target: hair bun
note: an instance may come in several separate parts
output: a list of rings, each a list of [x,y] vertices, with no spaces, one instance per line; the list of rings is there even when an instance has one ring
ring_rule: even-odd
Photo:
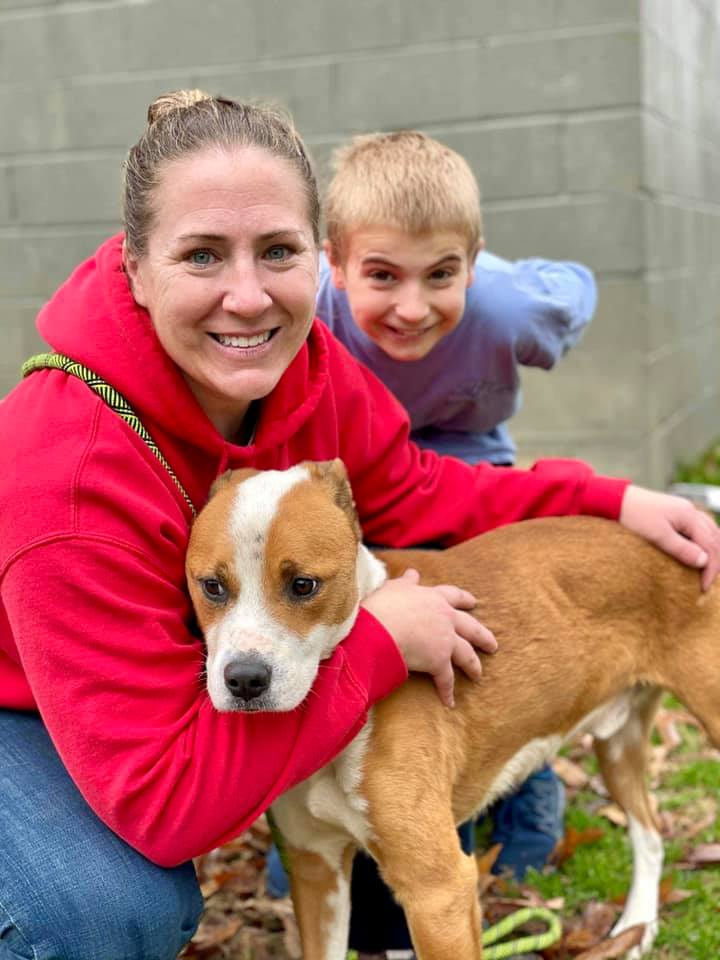
[[[160,96],[150,104],[147,115],[148,125],[152,125],[161,118],[175,111],[186,109],[199,102],[213,99],[211,95],[199,89],[186,89],[167,93]]]

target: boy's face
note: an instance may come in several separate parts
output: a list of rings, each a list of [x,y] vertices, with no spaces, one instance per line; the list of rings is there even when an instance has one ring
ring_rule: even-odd
[[[474,253],[469,253],[466,240],[456,233],[446,232],[416,236],[392,227],[368,227],[353,231],[346,238],[343,263],[334,262],[328,249],[334,285],[346,291],[354,321],[388,356],[399,361],[411,361],[423,358],[445,336],[455,329],[463,315],[467,288],[471,282]]]

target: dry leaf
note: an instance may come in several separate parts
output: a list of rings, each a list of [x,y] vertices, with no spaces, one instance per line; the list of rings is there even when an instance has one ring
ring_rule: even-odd
[[[580,765],[563,756],[557,756],[552,763],[553,769],[567,787],[577,789],[582,789],[588,785],[590,778]]]
[[[624,811],[615,803],[611,803],[600,808],[597,812],[599,815],[604,817],[617,826],[627,828],[627,817]]]
[[[686,858],[688,863],[696,867],[701,867],[720,864],[720,843],[709,843],[707,844],[701,844],[692,849]]]
[[[607,936],[617,917],[617,911],[610,903],[593,901],[586,904],[582,912],[582,925],[593,932],[597,941]]]
[[[640,943],[644,934],[645,924],[640,924],[626,930],[617,936],[603,941],[590,949],[578,955],[574,960],[616,960],[623,957],[633,947]]]
[[[655,726],[659,735],[663,745],[669,753],[682,743],[682,738],[679,733],[677,727],[677,715],[672,711],[665,709],[660,709],[657,714],[655,720]]]
[[[573,855],[578,847],[596,842],[604,836],[604,831],[598,828],[589,828],[579,832],[570,826],[566,832],[563,838],[556,847],[553,857],[553,861],[558,864],[562,864]]]

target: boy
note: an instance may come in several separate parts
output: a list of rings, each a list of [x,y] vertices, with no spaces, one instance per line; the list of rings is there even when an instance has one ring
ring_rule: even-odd
[[[510,263],[483,251],[482,221],[478,185],[465,159],[437,141],[413,130],[357,137],[334,154],[334,176],[327,192],[325,210],[327,237],[316,312],[344,345],[391,389],[410,414],[413,438],[418,445],[474,463],[484,459],[500,466],[514,463],[515,448],[504,423],[517,411],[520,400],[518,364],[549,368],[577,341],[595,309],[596,291],[592,273],[578,264],[533,260]],[[522,877],[528,866],[542,867],[562,834],[563,787],[548,766],[531,777],[515,795],[495,806],[493,841],[504,845],[496,866]],[[382,884],[372,860],[358,855],[354,871],[351,946],[371,953],[410,945],[401,911]],[[277,862],[272,858],[269,885],[279,887]],[[471,831],[465,831],[463,846],[471,849]]]

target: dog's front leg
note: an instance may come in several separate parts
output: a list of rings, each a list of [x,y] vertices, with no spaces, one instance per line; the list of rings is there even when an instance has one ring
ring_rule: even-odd
[[[356,849],[353,844],[348,844],[341,853],[339,863],[332,863],[321,854],[296,848],[288,843],[287,848],[293,905],[301,940],[303,960],[346,960],[350,912],[350,882],[351,868]]]
[[[321,772],[275,800],[273,814],[285,841],[294,911],[298,924],[304,960],[346,960],[350,912],[350,879],[352,864],[357,846],[349,832],[340,824],[317,815],[318,799],[337,790],[334,779]]]
[[[461,850],[448,799],[433,795],[434,801],[426,804],[416,798],[415,806],[406,810],[397,821],[393,816],[400,806],[382,808],[374,818],[375,840],[369,846],[379,864],[382,875],[405,912],[417,960],[482,960],[481,913],[477,887],[478,881],[475,859]]]

